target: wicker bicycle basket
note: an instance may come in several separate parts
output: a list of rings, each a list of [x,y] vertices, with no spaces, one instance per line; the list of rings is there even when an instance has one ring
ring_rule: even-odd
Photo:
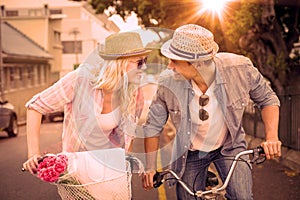
[[[85,184],[74,185],[70,184],[56,184],[57,188],[58,188],[58,192],[62,200],[105,200],[109,199],[120,200],[127,200],[131,199],[131,180],[132,174],[128,166],[127,173],[117,178],[100,182],[96,182]]]

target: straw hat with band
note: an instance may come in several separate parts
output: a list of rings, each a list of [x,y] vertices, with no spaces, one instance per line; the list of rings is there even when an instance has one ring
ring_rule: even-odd
[[[161,53],[168,58],[176,60],[195,61],[207,60],[212,59],[217,52],[219,48],[217,44],[214,40],[213,34],[208,30],[198,25],[193,24],[189,24],[180,27],[176,29],[173,35],[172,39],[163,44],[161,48]]]
[[[141,38],[139,34],[135,32],[123,32],[119,33],[116,33],[109,36],[105,39],[105,43],[101,50],[100,49],[99,54],[103,59],[108,60],[112,60],[120,58],[124,58],[128,57],[146,55],[144,54],[148,54],[152,51],[144,48]]]

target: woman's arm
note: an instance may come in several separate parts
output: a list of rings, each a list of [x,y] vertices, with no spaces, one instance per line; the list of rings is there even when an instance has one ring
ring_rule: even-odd
[[[145,190],[149,190],[153,188],[153,177],[156,172],[157,154],[157,153],[159,146],[159,136],[155,137],[152,137],[144,138],[145,151],[146,155],[146,170],[142,178],[143,186],[143,187]]]
[[[28,108],[27,111],[27,123],[26,127],[27,135],[28,158],[28,160],[27,161],[23,163],[23,168],[33,174],[37,173],[38,159],[41,155],[40,150],[40,128],[41,124],[42,114],[32,109]]]

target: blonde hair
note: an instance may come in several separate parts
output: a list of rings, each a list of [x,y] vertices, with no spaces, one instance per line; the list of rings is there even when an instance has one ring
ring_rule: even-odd
[[[124,63],[125,65],[124,60],[119,59],[117,60],[104,60],[101,67],[99,74],[94,74],[95,76],[94,84],[95,88],[105,90],[111,91],[115,89],[118,84],[122,79],[122,77],[125,73],[126,72],[124,66],[123,68]]]
[[[135,120],[136,100],[138,92],[138,85],[129,83],[128,78],[126,71],[126,67],[129,61],[126,57],[125,59],[109,60],[104,60],[100,70],[97,74],[93,74],[95,78],[93,82],[95,88],[98,89],[111,91],[116,90],[118,91],[117,94],[120,101],[120,109],[122,114],[120,126],[122,130],[126,127],[126,123],[131,120]]]

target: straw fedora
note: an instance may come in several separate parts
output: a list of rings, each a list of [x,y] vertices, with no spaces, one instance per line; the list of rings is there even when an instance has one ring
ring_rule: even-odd
[[[217,44],[214,40],[213,34],[208,30],[198,25],[193,24],[189,24],[180,27],[176,29],[174,33],[172,38],[162,45],[161,49],[161,53],[165,56],[171,59],[178,60],[192,61],[203,60],[208,60],[212,58],[217,53],[219,48]]]
[[[104,59],[108,60],[126,57],[129,57],[143,55],[150,53],[151,51],[144,48],[143,45],[141,38],[139,34],[135,32],[123,32],[119,33],[116,33],[109,36],[105,39],[105,44],[101,48],[99,51],[99,55]]]

